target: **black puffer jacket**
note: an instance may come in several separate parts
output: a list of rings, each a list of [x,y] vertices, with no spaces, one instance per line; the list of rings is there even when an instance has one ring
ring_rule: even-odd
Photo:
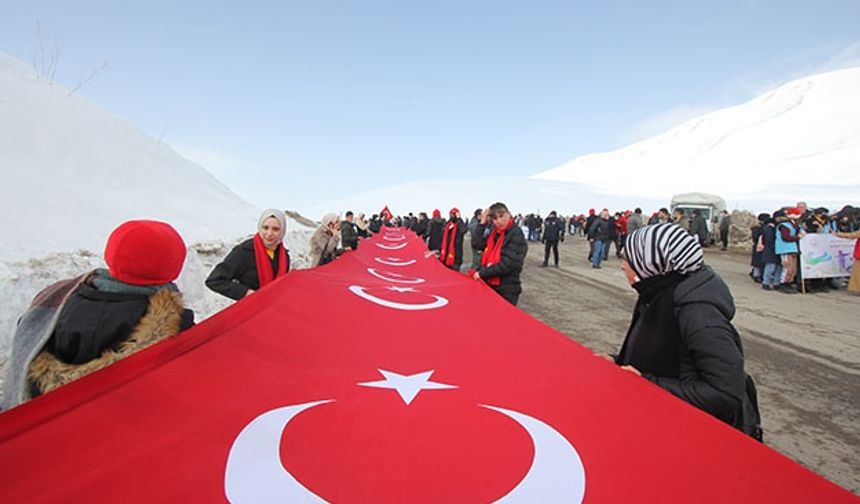
[[[743,420],[743,403],[746,396],[743,350],[739,335],[731,323],[735,310],[733,299],[727,285],[710,267],[706,266],[684,278],[671,289],[664,290],[672,294],[671,305],[674,315],[670,312],[660,319],[676,326],[652,329],[652,339],[648,342],[638,331],[645,331],[637,321],[645,321],[661,306],[669,306],[657,296],[649,303],[638,303],[631,326],[618,360],[619,364],[630,364],[639,369],[644,377],[689,403],[731,425],[740,428]],[[654,347],[677,349],[677,356],[662,356],[652,351]],[[666,369],[667,362],[673,362],[678,371]],[[662,371],[655,373],[651,371],[662,366]],[[654,334],[664,335],[661,342]],[[640,337],[635,346],[631,342]]]
[[[103,292],[88,284],[82,284],[69,298],[59,315],[55,330],[47,344],[47,349],[62,361],[71,364],[81,364],[92,360],[100,356],[104,350],[115,347],[127,339],[146,313],[149,302],[149,295],[124,293]],[[180,331],[187,329],[193,325],[193,312],[185,308],[180,317]]]
[[[429,221],[427,238],[428,242],[428,249],[437,251],[441,249],[442,238],[445,221],[438,217],[434,217]]]
[[[221,263],[217,265],[206,279],[206,286],[212,290],[234,300],[238,300],[244,297],[249,289],[257,290],[260,288],[253,241],[252,237],[234,247]],[[278,271],[278,258],[280,254],[276,252],[270,261],[273,273]],[[290,271],[290,258],[288,250],[286,256],[287,263],[285,271]],[[283,248],[283,243],[278,246]]]
[[[522,291],[520,275],[529,248],[520,226],[513,225],[506,233],[502,245],[500,263],[487,267],[481,267],[479,271],[482,280],[498,276],[501,282],[498,286],[490,286],[503,297],[506,298],[519,296]],[[472,239],[472,247],[481,250],[485,249],[488,236],[484,236],[487,225],[478,224]]]
[[[544,226],[543,240],[550,243],[558,242],[559,240],[563,241],[564,237],[564,223],[559,217],[549,217],[545,219]]]
[[[614,232],[614,225],[612,225],[608,219],[598,218],[593,221],[593,222],[587,232],[589,240],[601,240],[603,241],[611,239],[612,235]]]

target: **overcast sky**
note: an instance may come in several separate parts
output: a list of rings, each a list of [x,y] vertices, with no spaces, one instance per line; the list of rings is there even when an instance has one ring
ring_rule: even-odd
[[[743,102],[764,90],[806,74],[860,64],[860,6],[858,0],[592,1],[418,1],[397,0],[229,2],[167,1],[0,0],[0,51],[32,64],[38,21],[43,24],[42,42],[61,48],[57,81],[72,88],[106,60],[110,67],[78,92],[203,165],[238,193],[260,207],[304,208],[316,201],[403,182],[493,175],[525,176],[554,167],[580,155],[618,148],[709,110]]]

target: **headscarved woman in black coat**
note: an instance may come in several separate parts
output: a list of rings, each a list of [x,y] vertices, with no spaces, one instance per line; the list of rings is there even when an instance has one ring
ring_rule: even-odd
[[[735,313],[733,298],[727,286],[716,272],[704,263],[701,247],[695,238],[675,224],[666,223],[643,227],[628,235],[622,267],[631,285],[639,294],[629,329],[615,362],[625,369],[641,376],[696,407],[741,430],[745,430],[745,423],[757,423],[757,408],[747,396],[747,384],[741,340],[731,321]]]

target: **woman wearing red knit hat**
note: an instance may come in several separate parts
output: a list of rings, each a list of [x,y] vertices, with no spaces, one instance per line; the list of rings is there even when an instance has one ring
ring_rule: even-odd
[[[290,268],[290,259],[289,252],[284,246],[283,241],[286,231],[286,216],[282,210],[268,209],[262,213],[258,222],[258,232],[251,238],[234,247],[222,262],[215,267],[206,280],[206,285],[212,290],[234,300],[238,300],[252,293],[288,272]]]
[[[108,269],[97,269],[75,278],[57,282],[38,294],[16,328],[9,370],[4,386],[2,409],[7,409],[109,365],[125,357],[190,327],[193,323],[193,313],[183,307],[182,298],[173,282],[180,274],[186,255],[186,247],[182,238],[168,223],[148,220],[127,221],[113,231],[107,241],[104,256]]]

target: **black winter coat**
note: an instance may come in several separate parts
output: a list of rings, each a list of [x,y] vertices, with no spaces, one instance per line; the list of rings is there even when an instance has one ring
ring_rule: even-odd
[[[345,220],[340,223],[341,238],[341,242],[344,248],[348,248],[354,250],[358,248],[358,235],[357,228],[354,223]]]
[[[707,224],[703,216],[694,216],[693,217],[690,223],[690,234],[698,237],[699,243],[704,246],[709,245]]]
[[[620,365],[631,365],[642,372],[642,376],[685,401],[739,429],[743,421],[743,404],[746,397],[743,350],[739,335],[731,323],[735,310],[732,295],[723,280],[710,267],[706,266],[700,270],[681,278],[678,283],[648,295],[640,294],[629,330],[617,360]],[[666,355],[675,348],[677,355]]]
[[[253,241],[252,237],[234,247],[221,263],[216,266],[205,281],[207,287],[214,291],[234,300],[238,300],[244,297],[249,289],[256,290],[260,288]],[[278,260],[279,254],[277,250],[273,257],[270,261],[273,273],[278,271]],[[287,263],[285,271],[290,271],[290,258],[288,250],[286,256]],[[283,243],[278,245],[283,248]]]
[[[440,218],[432,218],[429,223],[428,228],[428,233],[427,237],[429,250],[441,250],[441,245],[445,221]]]
[[[751,266],[758,268],[764,268],[763,253],[756,250],[757,244],[759,240],[763,233],[762,226],[758,225],[753,227],[751,231],[752,246],[751,257]]]
[[[591,240],[599,240],[603,241],[610,240],[614,232],[614,225],[611,225],[608,219],[597,218],[593,222],[588,230],[588,238]]]
[[[762,262],[765,264],[771,263],[772,264],[780,264],[781,262],[780,257],[775,252],[776,227],[774,221],[770,221],[765,224],[762,231],[763,235],[764,250],[762,253]]]
[[[147,311],[149,302],[149,295],[111,292],[103,292],[88,284],[82,284],[69,298],[59,315],[54,332],[45,347],[63,362],[71,364],[82,364],[98,358],[104,350],[116,347],[128,338]],[[194,324],[194,316],[192,310],[186,309],[181,314],[180,331],[186,330]]]
[[[547,242],[554,243],[564,239],[564,223],[559,217],[548,217],[544,223],[544,227],[543,240]]]
[[[485,279],[499,277],[500,281],[499,285],[489,285],[503,297],[507,299],[518,296],[522,291],[520,276],[528,249],[528,245],[520,226],[513,225],[506,233],[502,246],[500,263],[487,267],[482,266],[479,270],[480,278]],[[484,251],[489,235],[485,236],[487,225],[478,224],[472,238],[473,247]]]

